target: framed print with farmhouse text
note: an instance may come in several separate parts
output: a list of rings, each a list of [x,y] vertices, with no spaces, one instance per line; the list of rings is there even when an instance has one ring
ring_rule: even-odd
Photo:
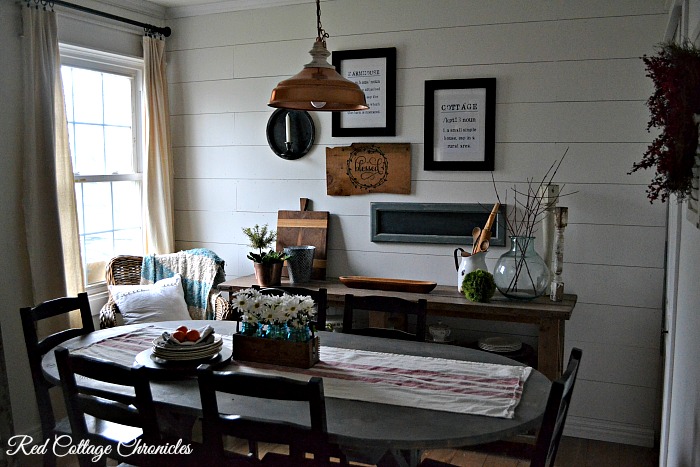
[[[345,78],[357,84],[364,92],[369,109],[360,111],[332,112],[332,136],[336,137],[351,136],[395,136],[396,132],[395,118],[396,114],[396,48],[379,48],[375,49],[336,51],[332,52],[332,62],[339,74]]]

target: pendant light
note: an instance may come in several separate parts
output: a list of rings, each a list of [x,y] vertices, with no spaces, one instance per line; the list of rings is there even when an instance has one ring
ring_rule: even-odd
[[[365,95],[358,85],[342,77],[327,61],[330,54],[326,47],[326,40],[329,36],[322,27],[320,16],[320,0],[316,0],[317,20],[317,28],[318,34],[310,53],[312,57],[312,61],[304,66],[302,71],[288,79],[282,81],[272,90],[269,106],[277,108],[312,111],[350,111],[365,110],[369,108],[366,102]]]

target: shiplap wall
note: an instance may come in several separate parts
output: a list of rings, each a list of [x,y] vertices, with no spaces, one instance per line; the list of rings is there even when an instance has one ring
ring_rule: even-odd
[[[315,37],[315,8],[308,4],[211,14],[199,10],[168,21],[174,32],[168,43],[171,116],[176,176],[176,243],[179,248],[207,246],[224,257],[229,278],[253,273],[241,227],[265,223],[275,226],[278,209],[297,209],[300,196],[312,199],[313,209],[331,211],[328,266],[329,276],[349,274],[427,280],[452,285],[456,279],[451,251],[457,246],[371,243],[369,205],[371,201],[492,203],[494,196],[490,173],[423,171],[423,81],[430,79],[497,77],[495,180],[501,193],[531,177],[540,178],[554,160],[570,149],[556,180],[572,194],[559,203],[569,207],[564,270],[565,292],[578,294],[578,304],[567,327],[566,352],[574,345],[584,349],[582,368],[567,426],[568,434],[651,446],[657,426],[660,365],[659,346],[663,282],[665,206],[647,202],[644,189],[652,173],[626,174],[654,136],[645,131],[648,115],[644,102],[653,89],[640,59],[661,39],[667,17],[661,0],[514,1],[418,0],[339,0],[322,2],[322,19],[330,50],[397,47],[397,137],[385,138],[332,138],[329,114],[315,113],[316,144],[307,156],[294,162],[277,158],[266,144],[265,127],[272,110],[265,105],[275,83],[300,71]],[[325,189],[325,147],[344,146],[356,141],[409,142],[412,147],[412,194],[327,197]],[[484,323],[451,323],[464,332],[498,332]],[[508,324],[502,331],[519,335],[531,342],[537,331]],[[491,248],[486,262],[492,267],[504,248]]]

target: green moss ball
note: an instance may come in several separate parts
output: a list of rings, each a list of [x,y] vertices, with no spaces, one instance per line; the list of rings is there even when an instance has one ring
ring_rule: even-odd
[[[465,275],[462,283],[461,290],[467,299],[474,302],[488,302],[495,293],[496,287],[494,279],[492,274],[486,271],[478,269]]]

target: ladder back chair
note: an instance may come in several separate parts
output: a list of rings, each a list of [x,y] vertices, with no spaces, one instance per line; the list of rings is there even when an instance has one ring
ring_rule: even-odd
[[[573,348],[565,371],[562,377],[552,383],[541,425],[538,431],[534,448],[528,444],[523,447],[529,448],[530,467],[554,467],[558,449],[561,439],[579,369],[582,352],[580,348]],[[427,458],[420,463],[419,467],[454,467],[454,465]]]
[[[570,357],[567,367],[561,378],[553,382],[548,399],[542,424],[538,434],[534,452],[532,458],[531,467],[553,466],[561,439],[571,400],[575,383],[579,369],[582,352],[580,348],[573,348]]]
[[[315,377],[306,382],[287,378],[229,372],[213,372],[209,365],[201,365],[197,371],[201,399],[204,448],[210,457],[210,465],[256,465],[285,466],[313,466],[340,465],[329,461],[331,457],[337,457],[342,465],[346,465],[345,459],[338,447],[328,441],[325,404],[322,379]],[[308,402],[310,425],[261,419],[232,414],[220,413],[216,392],[236,395],[283,401],[299,401]],[[247,456],[224,450],[222,435],[227,435],[249,440],[250,452]],[[281,444],[289,446],[289,455],[267,452],[260,461],[257,446],[259,442]],[[306,457],[306,453],[313,453],[313,459]]]
[[[382,296],[356,296],[352,294],[346,294],[343,318],[343,332],[368,336],[417,341],[425,341],[426,329],[427,301],[423,299],[412,301],[396,297]],[[415,334],[398,329],[373,327],[359,328],[355,327],[354,319],[356,310],[364,310],[372,312],[381,312],[398,315],[403,315],[407,320],[409,316],[416,316]]]
[[[106,457],[133,465],[151,466],[156,465],[195,465],[201,461],[195,453],[176,455],[153,453],[134,453],[133,449],[138,442],[151,447],[165,445],[168,440],[161,436],[146,366],[138,365],[127,367],[109,361],[72,354],[65,348],[60,347],[55,351],[56,359],[73,438],[77,440],[88,440],[94,446],[112,447]],[[82,456],[78,455],[80,467],[93,465],[91,455]],[[89,389],[86,385],[86,378],[92,380]],[[95,419],[97,423],[88,423],[85,419]],[[120,443],[128,449],[118,449]],[[80,377],[80,385],[76,376]]]
[[[67,434],[71,432],[67,417],[56,422],[50,395],[50,389],[55,386],[43,376],[41,361],[44,355],[58,345],[72,338],[90,333],[95,330],[87,293],[81,293],[74,297],[62,297],[44,302],[34,307],[25,307],[20,309],[20,315],[23,331],[39,414],[43,439],[51,438],[55,434]],[[40,339],[37,332],[38,323],[60,315],[65,315],[77,309],[80,313],[81,327],[65,329]],[[55,465],[55,459],[52,453],[47,452],[44,461],[46,465]]]

